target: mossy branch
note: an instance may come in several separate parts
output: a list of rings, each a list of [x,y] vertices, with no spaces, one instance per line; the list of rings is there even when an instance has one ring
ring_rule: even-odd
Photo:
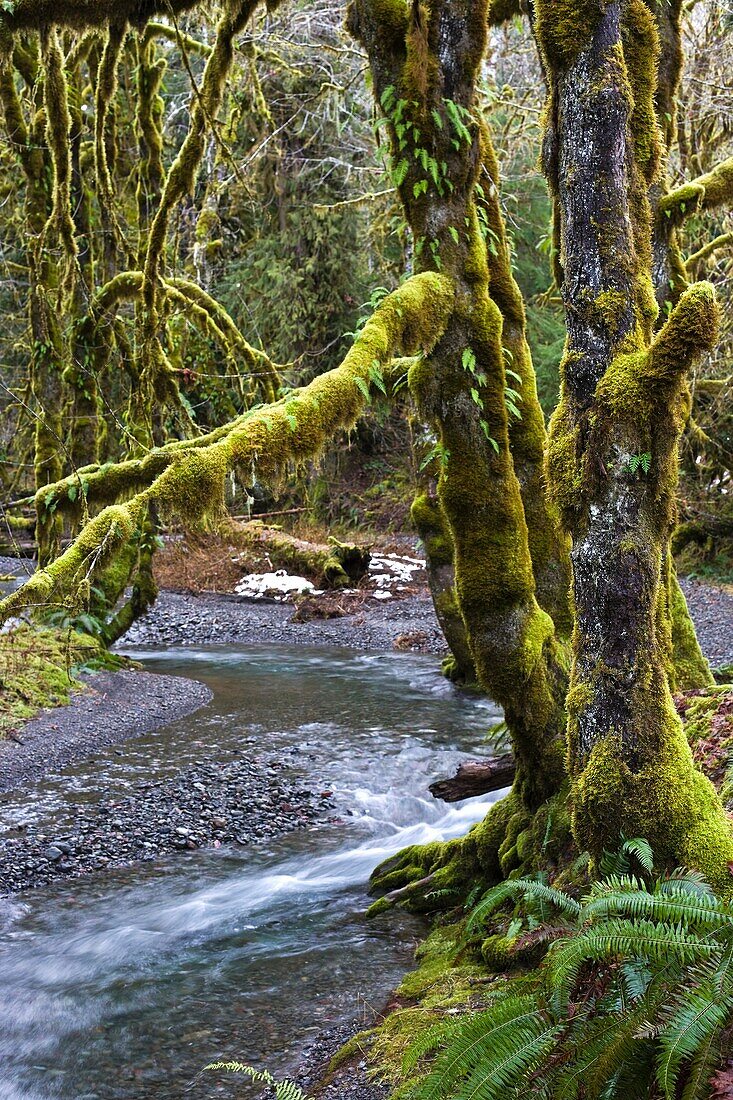
[[[0,622],[29,607],[76,598],[122,545],[133,535],[150,505],[189,524],[222,510],[225,475],[235,469],[273,480],[280,478],[289,465],[317,457],[341,429],[351,428],[369,399],[371,387],[382,380],[396,354],[430,350],[443,333],[453,310],[454,288],[450,279],[431,272],[414,276],[381,302],[339,367],[317,377],[309,385],[274,404],[254,410],[204,439],[174,444],[151,453],[144,460],[121,463],[88,473],[84,471],[44,489],[38,502],[47,509],[68,506],[70,486],[76,485],[75,497],[118,499],[128,497],[126,503],[110,505],[87,523],[69,548],[47,568],[38,571],[27,583],[0,603]]]
[[[128,21],[139,25],[156,15],[168,16],[189,10],[197,5],[198,0],[66,0],[60,4],[52,0],[16,0],[11,10],[0,9],[0,42],[6,34],[24,30],[40,30],[51,25],[82,30],[93,28],[104,28],[112,21]]]
[[[71,148],[69,138],[71,122],[68,100],[68,88],[64,70],[64,58],[55,28],[43,36],[44,87],[44,100],[46,115],[46,135],[54,170],[53,207],[47,228],[55,224],[66,252],[70,255],[76,255],[75,229],[71,208]]]
[[[675,381],[684,375],[698,358],[713,349],[717,340],[719,313],[714,286],[707,282],[699,282],[688,288],[682,296],[665,324],[657,335],[651,348],[645,373],[649,382]]]
[[[702,210],[710,210],[722,205],[733,203],[733,157],[729,157],[709,172],[669,192],[660,202],[660,210],[666,215],[681,221]]]
[[[164,254],[166,233],[171,212],[192,188],[205,150],[205,140],[207,129],[217,114],[221,104],[226,79],[232,63],[234,38],[241,31],[256,7],[258,0],[230,0],[219,23],[215,43],[206,63],[200,89],[194,91],[194,100],[188,133],[166,177],[160,202],[150,229],[144,268],[144,298],[151,315],[151,328],[155,327],[156,296],[159,280],[159,273]]]
[[[0,102],[2,102],[6,131],[9,139],[18,154],[26,174],[30,175],[30,166],[29,162],[30,152],[28,145],[28,130],[23,115],[13,75],[13,66],[9,58],[0,57]]]
[[[111,207],[114,192],[107,155],[107,131],[110,108],[117,88],[117,69],[126,35],[126,23],[111,25],[105,43],[97,73],[97,82],[95,100],[95,168],[98,192],[97,196],[106,218],[112,218]]]
[[[143,33],[143,41],[147,44],[153,37],[164,38],[178,45],[182,45],[188,52],[197,53],[208,58],[212,52],[212,47],[171,25],[155,21],[149,21]]]
[[[689,256],[685,262],[685,267],[688,272],[694,271],[697,265],[721,249],[730,247],[733,243],[733,232],[729,233],[721,234],[703,246],[697,251]]]
[[[606,371],[597,388],[596,396],[611,413],[629,417],[636,422],[645,409],[648,413],[661,402],[665,403],[697,359],[714,348],[717,337],[719,311],[713,286],[704,281],[687,288],[649,349],[617,356]]]
[[[267,354],[248,343],[225,308],[195,283],[183,278],[173,278],[162,282],[163,297],[181,308],[192,322],[205,334],[215,339],[235,364],[242,378],[249,374],[255,378],[259,390],[266,401],[274,401],[280,388],[280,371]],[[143,273],[138,271],[124,271],[117,274],[98,290],[85,317],[79,325],[79,337],[82,342],[90,343],[102,319],[122,301],[141,299],[144,279]],[[68,380],[73,382],[75,374],[71,373]]]

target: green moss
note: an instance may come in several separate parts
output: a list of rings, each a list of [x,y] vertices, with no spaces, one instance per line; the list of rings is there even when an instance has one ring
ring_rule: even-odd
[[[705,193],[704,187],[694,181],[683,185],[669,192],[660,199],[659,210],[661,216],[670,218],[677,222],[698,212],[704,199]]]
[[[566,69],[572,65],[581,49],[589,44],[602,14],[602,5],[594,0],[584,0],[583,4],[574,0],[539,0],[535,8],[536,20],[536,32],[544,53],[552,68]]]
[[[375,1075],[397,1086],[403,1082],[403,1055],[428,1029],[445,1018],[446,1012],[454,1013],[478,1007],[489,984],[485,970],[479,961],[468,958],[462,950],[462,929],[457,925],[435,929],[421,945],[417,952],[418,968],[407,975],[394,994],[399,1006],[387,1016],[375,1031],[370,1060]],[[399,1089],[393,1096],[402,1095]]]
[[[409,8],[405,0],[370,0],[370,11],[375,22],[386,41],[393,49],[403,44],[408,28]],[[357,38],[361,40],[362,36],[359,24],[358,6],[352,1],[349,5],[347,16],[347,25],[350,32]]]
[[[662,216],[669,217],[677,224],[702,210],[712,209],[720,205],[730,202],[733,197],[733,156],[722,162],[712,170],[694,180],[672,190],[662,197],[659,206]]]
[[[615,336],[619,330],[627,302],[626,295],[620,291],[612,290],[607,290],[598,295],[595,300],[596,307],[602,315],[611,333]]]
[[[679,585],[674,567],[670,567],[670,575],[668,583],[668,603],[671,628],[672,659],[671,682],[676,690],[687,690],[711,686],[714,682],[710,667],[701,650],[693,622],[689,614],[685,597]]]
[[[559,403],[550,421],[547,460],[547,479],[549,489],[566,526],[570,527],[574,518],[582,507],[584,498],[584,461],[580,445],[580,429],[570,408],[565,389],[563,385]],[[561,371],[567,370],[567,355],[566,360],[561,367]]]
[[[82,687],[71,671],[75,663],[82,663],[98,653],[98,646],[91,638],[66,631],[58,631],[22,625],[0,636],[0,738],[20,728],[24,721],[34,716],[41,708],[67,704],[72,693]]]
[[[64,58],[58,39],[57,31],[53,29],[45,32],[43,54],[45,74],[44,85],[44,98],[47,125],[46,134],[54,171],[53,211],[51,216],[66,250],[70,255],[76,255],[75,230],[71,209],[71,151],[69,132],[71,123],[68,101],[68,91],[64,68]]]
[[[730,692],[730,685],[711,685],[710,690],[703,693],[697,693],[685,699],[684,712],[684,729],[690,745],[694,747],[697,743],[709,740],[712,734],[713,721],[722,702],[728,699]]]
[[[586,766],[574,781],[574,832],[579,842],[600,858],[599,838],[603,837],[605,846],[623,835],[643,836],[648,839],[660,863],[681,864],[701,871],[717,890],[727,895],[733,890],[729,864],[733,858],[733,832],[712,783],[694,769],[688,744],[678,717],[670,706],[665,710],[661,739],[633,771],[627,762],[627,754],[615,734],[609,734],[593,746]]]
[[[489,7],[489,24],[492,26],[498,26],[516,17],[524,14],[519,0],[491,0]]]
[[[733,157],[729,157],[710,172],[701,177],[696,181],[697,185],[702,187],[704,192],[703,205],[704,209],[711,209],[724,204],[730,203],[733,198]]]
[[[660,41],[654,17],[643,0],[630,0],[624,7],[623,38],[623,51],[632,99],[631,129],[634,142],[635,166],[642,174],[647,185],[653,181],[657,173],[661,154],[661,137],[658,122],[655,100],[660,53]]]
[[[453,564],[453,547],[449,529],[436,498],[423,490],[415,496],[411,508],[411,519],[423,544],[435,567]]]

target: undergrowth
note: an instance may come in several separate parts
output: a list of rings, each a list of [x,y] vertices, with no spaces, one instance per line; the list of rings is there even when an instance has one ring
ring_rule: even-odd
[[[102,650],[93,638],[75,631],[33,627],[27,624],[22,624],[0,635],[0,738],[8,736],[42,708],[67,704],[72,693],[81,686],[78,676],[82,672],[111,667],[118,668],[126,662]]]
[[[713,1081],[724,1082],[727,1069],[720,1061],[729,1053],[733,1012],[733,908],[722,902],[698,874],[682,869],[655,876],[651,850],[644,840],[632,840],[604,860],[599,877],[580,897],[577,889],[557,890],[540,876],[506,881],[488,891],[475,905],[464,923],[461,950],[477,945],[501,915],[505,975],[487,988],[479,1010],[450,1015],[412,1035],[402,1058],[398,1095],[417,1100],[501,1100],[528,1094],[547,1100],[696,1100],[727,1095]],[[490,952],[497,958],[499,945],[494,941]]]

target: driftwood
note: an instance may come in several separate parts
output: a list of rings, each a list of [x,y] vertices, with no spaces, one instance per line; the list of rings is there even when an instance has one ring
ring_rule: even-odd
[[[429,789],[434,798],[448,802],[454,802],[498,790],[511,785],[515,774],[515,762],[511,753],[497,758],[483,761],[466,761],[459,765],[455,775],[451,778],[438,781],[431,784]]]

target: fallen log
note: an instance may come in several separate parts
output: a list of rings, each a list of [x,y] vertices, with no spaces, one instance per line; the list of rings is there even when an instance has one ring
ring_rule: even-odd
[[[499,790],[512,784],[515,773],[515,762],[511,753],[497,758],[483,761],[466,761],[460,764],[453,778],[436,781],[428,787],[434,798],[448,802],[454,802]]]

